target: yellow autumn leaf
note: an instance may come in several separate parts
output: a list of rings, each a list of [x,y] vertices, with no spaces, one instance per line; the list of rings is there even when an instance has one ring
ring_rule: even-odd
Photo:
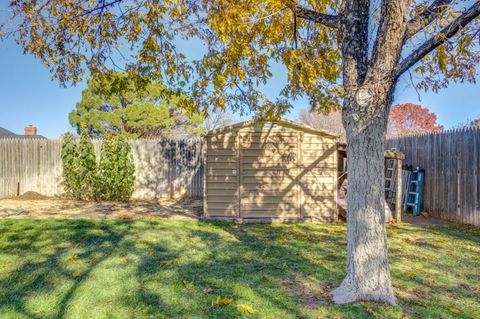
[[[454,313],[460,313],[461,311],[460,309],[455,306],[451,304],[447,304],[446,307],[448,310]]]
[[[67,258],[67,260],[73,262],[77,262],[78,260],[78,255],[76,254],[71,254],[73,255],[69,255]]]
[[[437,59],[438,67],[439,67],[441,71],[445,73],[447,69],[447,63],[448,63],[447,59],[447,55],[444,47],[439,47],[437,50]]]
[[[216,299],[212,301],[212,305],[217,307],[227,305],[233,303],[233,298],[229,296],[217,296],[217,298]]]
[[[317,265],[321,265],[322,263],[320,259],[314,259],[312,262],[312,264]]]
[[[256,310],[251,307],[247,305],[241,304],[237,305],[237,307],[238,311],[250,314],[255,314],[256,312]]]
[[[167,266],[171,265],[178,264],[179,260],[177,259],[171,259],[173,260],[169,260],[159,261],[160,265]]]

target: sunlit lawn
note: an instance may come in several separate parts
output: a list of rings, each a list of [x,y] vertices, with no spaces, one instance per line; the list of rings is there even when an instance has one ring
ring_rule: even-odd
[[[323,293],[341,282],[345,266],[345,226],[328,224],[250,225],[216,224],[196,222],[156,222],[48,220],[0,220],[0,318],[276,318],[480,318],[480,230],[450,225],[423,227],[409,225],[389,226],[390,258],[394,285],[399,307],[363,303],[343,306],[331,305]]]

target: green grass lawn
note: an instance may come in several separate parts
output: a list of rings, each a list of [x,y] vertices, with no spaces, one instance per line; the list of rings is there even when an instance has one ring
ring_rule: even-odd
[[[345,226],[325,224],[240,225],[193,222],[157,222],[46,220],[0,220],[0,318],[276,318],[480,318],[480,230],[450,225],[423,227],[409,225],[389,226],[389,247],[393,282],[399,307],[363,303],[340,306],[330,304],[323,294],[341,282],[345,266]]]

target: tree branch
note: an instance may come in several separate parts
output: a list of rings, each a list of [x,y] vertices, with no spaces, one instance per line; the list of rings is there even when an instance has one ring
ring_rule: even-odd
[[[442,44],[448,39],[455,35],[459,31],[474,19],[480,15],[480,1],[478,1],[457,18],[449,25],[443,29],[437,34],[428,40],[403,60],[396,68],[396,76],[397,78],[432,51]]]
[[[435,0],[430,6],[423,11],[418,14],[408,22],[407,28],[405,34],[405,39],[409,39],[424,28],[424,27],[428,25],[436,19],[444,9],[446,9],[453,0]]]
[[[290,3],[289,8],[295,13],[297,17],[311,21],[332,28],[336,29],[340,27],[341,19],[341,15],[330,15],[317,12],[313,10],[308,9],[298,4],[295,0],[291,0]]]
[[[102,10],[108,7],[115,5],[115,4],[120,2],[124,0],[114,0],[108,3],[105,3],[105,1],[101,2],[103,3],[97,6],[92,9],[88,10],[86,10],[79,16],[82,16],[87,15],[99,10]]]

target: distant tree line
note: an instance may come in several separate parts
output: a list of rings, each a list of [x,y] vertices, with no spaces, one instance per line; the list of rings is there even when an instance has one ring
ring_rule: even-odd
[[[433,133],[440,132],[445,128],[437,122],[437,116],[427,108],[417,104],[409,103],[395,105],[391,108],[387,128],[387,137],[404,136],[425,133]],[[299,121],[312,127],[327,130],[335,133],[339,135],[341,140],[345,141],[346,133],[342,121],[342,115],[341,110],[334,110],[325,113],[310,111],[306,109],[302,109],[299,114]]]

